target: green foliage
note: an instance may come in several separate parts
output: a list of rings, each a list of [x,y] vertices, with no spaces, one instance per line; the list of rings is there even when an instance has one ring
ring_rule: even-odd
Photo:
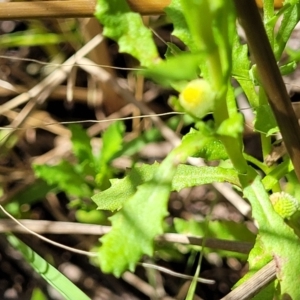
[[[140,167],[136,167],[130,171],[126,177],[122,179],[112,179],[110,188],[93,196],[92,199],[97,205],[99,209],[115,211],[121,209],[124,203],[133,196],[136,191],[138,186],[151,180],[159,168],[159,164],[156,163],[152,165],[144,165]],[[226,181],[234,185],[239,186],[239,181],[236,173],[234,169],[227,169],[220,167],[198,167],[186,165],[178,165],[171,183],[171,191],[179,191],[184,188],[196,186],[213,182],[222,182]]]
[[[174,221],[175,228],[178,233],[190,235],[194,235],[207,238],[216,238],[224,240],[237,241],[252,242],[254,243],[255,239],[255,235],[249,231],[246,225],[242,223],[238,223],[230,221],[212,221],[207,224],[203,220],[202,222],[198,222],[192,219],[187,221],[179,218],[175,218]],[[234,253],[227,251],[214,249],[214,251],[218,253],[222,256],[229,257],[236,257],[241,258],[245,260],[248,257],[244,254]],[[204,253],[209,253],[212,249],[203,249]]]
[[[123,139],[123,135],[125,130],[125,125],[121,122],[114,122],[104,133],[102,138],[103,146],[99,157],[97,160],[96,165],[97,174],[96,178],[96,182],[98,186],[106,188],[108,185],[108,180],[112,175],[112,169],[110,168],[110,164],[112,160],[115,156],[122,148]]]
[[[149,68],[139,72],[140,73],[154,80],[160,84],[166,86],[170,86],[178,81],[182,81],[191,80],[197,78],[200,72],[199,67],[202,58],[199,53],[182,53],[169,58],[168,60],[160,61],[159,63],[151,65]],[[184,65],[184,68],[180,68],[179,65]]]
[[[20,252],[24,258],[39,275],[41,276],[66,299],[72,300],[75,299],[87,300],[91,298],[89,298],[75,285],[71,281],[55,268],[40,256],[24,243],[14,236],[14,235],[7,235],[7,239],[12,246]],[[31,299],[43,299],[41,293],[40,295],[35,291]]]
[[[73,160],[63,160],[55,166],[37,165],[33,167],[36,177],[41,179],[39,186],[35,185],[22,194],[25,203],[32,203],[52,191],[64,191],[70,199],[69,208],[76,210],[77,221],[96,224],[108,222],[106,209],[115,213],[109,219],[112,224],[112,230],[100,239],[99,260],[101,269],[118,277],[128,269],[133,271],[143,255],[153,256],[155,248],[154,241],[156,236],[173,229],[164,225],[164,220],[168,213],[168,201],[171,192],[210,183],[226,182],[239,189],[251,204],[253,219],[258,223],[258,233],[256,237],[247,230],[245,225],[226,221],[202,222],[174,219],[175,230],[179,233],[237,241],[253,242],[254,246],[248,257],[249,271],[239,285],[274,258],[277,266],[277,280],[264,289],[257,297],[263,299],[278,299],[288,294],[292,299],[300,299],[297,277],[300,265],[299,220],[290,218],[292,214],[299,217],[299,206],[296,199],[286,210],[282,202],[272,205],[267,194],[285,189],[278,183],[284,177],[295,195],[299,195],[300,187],[293,173],[293,166],[287,158],[279,164],[270,167],[264,162],[245,155],[243,138],[244,126],[244,117],[238,110],[232,78],[237,81],[255,113],[254,128],[260,135],[262,142],[262,153],[265,159],[271,148],[271,135],[278,132],[278,127],[266,95],[261,85],[256,66],[250,61],[248,46],[240,42],[236,27],[237,16],[231,0],[173,0],[165,10],[174,27],[173,35],[180,39],[186,46],[184,51],[170,42],[164,59],[160,57],[150,29],[145,26],[140,15],[131,11],[126,0],[98,0],[95,15],[104,27],[104,35],[116,41],[121,52],[128,53],[137,60],[144,69],[139,73],[162,86],[172,87],[181,94],[172,97],[171,102],[175,109],[187,112],[191,116],[184,116],[183,124],[196,125],[182,137],[181,143],[160,163],[132,167],[121,180],[119,174],[112,166],[112,161],[117,157],[136,154],[146,143],[164,139],[159,129],[150,129],[132,141],[124,143],[125,125],[121,122],[113,123],[102,135],[103,144],[100,153],[94,153],[87,132],[78,125],[71,125]],[[291,33],[300,19],[300,4],[297,0],[286,1],[282,9],[274,13],[273,1],[265,0],[264,4],[264,25],[276,58],[279,62]],[[9,234],[8,240],[15,247],[19,249],[34,269],[68,299],[88,299],[85,295],[59,272],[15,237]],[[38,32],[33,37],[28,30],[27,35],[17,34],[4,35],[0,40],[1,47],[28,45],[55,44],[73,37],[56,35],[46,32]],[[292,72],[300,58],[299,54],[289,50],[290,58],[281,68],[282,75]],[[205,161],[213,162],[213,166],[196,167],[187,164],[189,157],[201,158]],[[23,200],[11,202],[7,208],[17,213]],[[169,120],[168,127],[175,129],[182,120],[178,116]],[[249,166],[246,158],[265,174],[262,178],[257,175],[258,171]],[[217,251],[222,256],[244,257],[224,251]],[[187,297],[192,299],[196,285],[194,280]],[[44,299],[36,290],[31,299]],[[282,15],[282,20],[276,33],[273,28]],[[208,113],[213,113],[209,121],[200,120]],[[206,254],[209,249],[200,249]],[[94,203],[86,201],[91,197]],[[201,271],[198,266],[196,274]],[[227,160],[224,164],[218,162]]]
[[[142,19],[140,15],[131,11],[126,1],[124,0],[114,0],[110,1],[100,0],[97,3],[95,15],[97,19],[101,22],[104,27],[104,35],[118,42],[120,52],[130,53],[134,57],[140,61],[141,65],[146,66],[152,65],[160,59],[150,30],[144,26]]]
[[[269,105],[261,105],[256,109],[255,114],[256,112],[256,118],[254,122],[255,130],[258,132],[266,134],[266,136],[269,136],[279,132],[279,130],[274,116],[272,111]]]
[[[294,299],[300,298],[296,282],[299,259],[299,238],[294,232],[298,233],[297,222],[292,226],[276,213],[270,202],[267,192],[271,190],[280,191],[279,180],[285,176],[298,189],[299,183],[293,180],[293,167],[288,159],[280,164],[270,167],[266,164],[244,154],[243,134],[244,128],[243,115],[238,111],[231,79],[235,78],[246,96],[255,113],[254,129],[261,135],[263,156],[267,155],[271,148],[271,140],[269,136],[279,131],[266,95],[261,86],[256,66],[252,64],[249,58],[247,45],[242,45],[236,30],[236,16],[232,1],[222,0],[207,1],[173,0],[165,10],[174,27],[173,35],[179,38],[187,47],[188,51],[182,51],[170,43],[164,60],[157,63],[157,54],[153,47],[149,33],[130,11],[124,0],[117,8],[115,1],[98,0],[97,14],[104,27],[105,34],[118,42],[121,50],[135,56],[145,68],[141,73],[163,86],[171,86],[180,93],[179,99],[174,95],[170,101],[175,109],[188,112],[197,122],[196,127],[183,137],[180,145],[171,152],[161,164],[146,165],[132,168],[124,179],[110,179],[111,187],[97,194],[92,197],[99,209],[117,211],[111,219],[113,230],[101,239],[102,245],[99,250],[102,270],[119,276],[128,268],[133,271],[137,262],[144,255],[153,255],[153,241],[155,236],[163,232],[162,222],[167,213],[167,200],[170,192],[207,183],[220,182],[228,182],[240,188],[251,204],[253,217],[259,225],[259,232],[256,238],[254,247],[249,256],[250,271],[242,281],[246,280],[274,257],[279,267],[277,274],[278,282],[270,284],[260,295],[264,299],[272,299],[287,294]],[[284,7],[278,12],[274,12],[273,1],[267,0],[264,4],[264,25],[278,62],[281,56],[292,31],[299,20],[299,1],[286,1]],[[201,223],[177,219],[174,224],[178,232],[217,237],[222,239],[254,241],[253,235],[248,232],[244,225],[225,222],[210,222],[206,231]],[[200,157],[208,161],[229,159],[233,168],[211,167],[196,167],[185,165],[189,156]],[[182,94],[191,82],[199,82],[200,76],[207,80],[212,89],[208,97],[200,98],[198,90],[193,87],[186,94]],[[291,60],[281,67],[282,73],[290,73],[295,67],[295,62],[299,60],[299,55],[291,52]],[[257,172],[247,164],[245,156],[266,174],[263,178],[258,177]],[[197,120],[212,110],[214,122],[207,123]],[[137,144],[128,146],[136,151],[144,142],[140,139]],[[283,18],[275,34],[274,27],[280,15]],[[140,49],[142,54],[132,45],[138,43],[143,45]],[[207,103],[200,107],[198,102],[206,99]],[[128,16],[132,16],[133,24],[129,22]],[[219,252],[226,256],[230,253]],[[137,24],[142,28],[137,31]],[[146,45],[150,50],[145,51]],[[191,289],[189,297],[193,294]]]
[[[34,289],[30,300],[47,300],[47,298],[40,289]]]
[[[298,275],[298,270],[300,266],[300,262],[298,258],[300,254],[300,244],[298,236],[293,231],[274,210],[270,202],[267,194],[258,175],[252,183],[244,189],[244,195],[250,200],[252,207],[252,213],[259,226],[259,231],[255,245],[249,255],[249,264],[250,270],[242,280],[243,281],[250,277],[258,270],[274,258],[279,269],[277,272],[278,283],[273,284],[273,288],[269,288],[268,298],[264,293],[264,299],[273,299],[274,294],[281,295],[287,294],[293,299],[298,299],[300,296],[299,284],[294,280]]]
[[[100,264],[103,272],[110,272],[118,277],[127,269],[134,270],[136,264],[144,253],[152,257],[154,249],[153,240],[155,236],[163,233],[163,218],[167,216],[167,204],[171,188],[171,182],[176,170],[176,167],[171,160],[165,160],[155,173],[151,180],[139,186],[135,194],[124,203],[123,208],[110,219],[113,227],[109,233],[100,239],[103,244],[99,251]]]
[[[82,178],[81,174],[74,169],[73,165],[66,161],[62,161],[61,163],[55,166],[41,165],[35,165],[34,170],[37,177],[42,178],[50,185],[57,185],[58,188],[63,191],[70,195],[81,197],[86,197],[90,196],[92,192],[88,184],[84,182],[83,178]]]
[[[185,18],[183,13],[182,8],[181,0],[173,0],[169,6],[164,9],[171,20],[174,26],[174,29],[172,34],[177,37],[189,48],[191,52],[198,51],[198,49],[191,35]]]

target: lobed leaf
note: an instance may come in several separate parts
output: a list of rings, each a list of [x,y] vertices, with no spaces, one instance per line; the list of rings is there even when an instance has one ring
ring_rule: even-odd
[[[125,0],[98,0],[97,2],[95,16],[102,24],[104,28],[103,34],[108,37],[116,41],[118,44],[120,52],[131,54],[134,57],[139,60],[142,66],[146,66],[151,65],[159,59],[159,55],[152,37],[151,31],[147,28],[146,28],[140,15],[131,11],[129,6]]]
[[[167,205],[171,188],[171,181],[175,171],[176,167],[171,159],[166,159],[159,167],[155,173],[153,179],[139,186],[136,193],[124,203],[123,208],[112,217],[110,219],[112,223],[112,230],[100,239],[103,244],[99,250],[100,264],[103,272],[113,273],[117,278],[127,269],[133,271],[137,262],[143,254],[152,256],[154,249],[153,240],[155,236],[163,233],[163,219],[168,215]]]
[[[92,199],[97,205],[98,209],[111,210],[119,210],[130,197],[133,196],[136,191],[138,186],[150,180],[159,169],[159,164],[157,163],[151,165],[145,165],[132,169],[126,177],[122,179],[115,179],[111,180],[111,187],[108,189],[93,196]],[[188,165],[178,165],[178,166],[171,183],[171,190],[175,191],[179,191],[184,188],[197,186],[214,182],[229,182],[234,185],[239,186],[239,182],[237,174],[234,169],[227,169],[220,167],[209,167],[205,166],[201,167],[197,167]]]

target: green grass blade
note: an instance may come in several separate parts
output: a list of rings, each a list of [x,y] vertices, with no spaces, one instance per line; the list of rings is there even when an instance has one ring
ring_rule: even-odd
[[[26,260],[36,272],[42,276],[45,280],[67,299],[73,300],[75,299],[82,300],[86,300],[91,299],[86,295],[75,285],[71,281],[55,268],[40,256],[24,243],[12,234],[8,234],[7,238],[10,244],[21,253]]]

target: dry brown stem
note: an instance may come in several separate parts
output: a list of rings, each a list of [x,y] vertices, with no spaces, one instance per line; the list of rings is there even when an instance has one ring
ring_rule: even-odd
[[[71,1],[45,1],[23,2],[4,2],[0,3],[0,20],[43,18],[72,18],[93,17],[95,9],[96,1],[92,0],[73,0]],[[130,7],[135,11],[145,15],[149,15],[162,14],[164,8],[170,4],[171,0],[128,0]]]

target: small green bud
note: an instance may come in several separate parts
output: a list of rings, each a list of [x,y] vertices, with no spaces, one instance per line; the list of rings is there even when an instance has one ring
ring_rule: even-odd
[[[182,91],[179,96],[179,101],[182,107],[189,113],[199,118],[201,118],[208,113],[213,111],[216,94],[209,83],[203,79],[197,79],[188,83]]]
[[[296,212],[297,212],[300,207],[300,206],[299,202],[295,198],[288,194],[284,192],[277,192],[279,193],[275,193],[270,196],[270,200],[272,204],[275,211],[284,219],[288,219]]]

